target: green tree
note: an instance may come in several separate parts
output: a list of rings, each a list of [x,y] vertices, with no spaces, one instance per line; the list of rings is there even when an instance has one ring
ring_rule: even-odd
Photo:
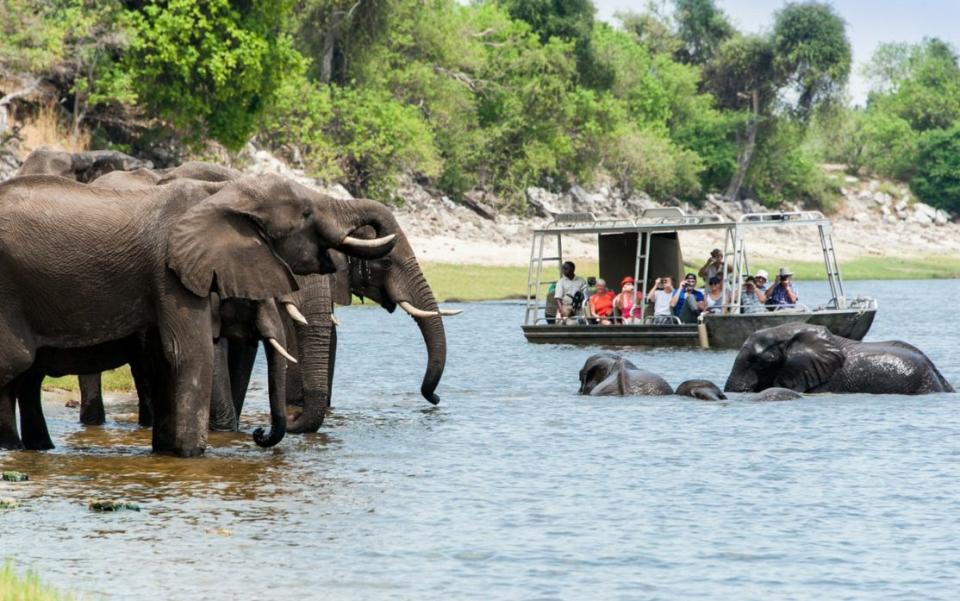
[[[734,35],[735,31],[724,12],[717,7],[714,0],[674,0],[675,9],[674,18],[676,25],[676,36],[681,42],[683,46],[676,51],[676,57],[683,62],[701,65],[707,63],[717,51],[722,43]]]
[[[925,202],[939,208],[954,212],[960,211],[960,125],[947,130],[930,130],[921,136],[918,146],[918,157],[916,171],[910,181],[910,186],[914,193]]]
[[[239,148],[255,128],[260,115],[270,104],[284,78],[305,68],[304,61],[282,29],[293,1],[250,0],[242,3],[233,3],[226,0],[169,0],[161,3],[152,3],[130,13],[135,35],[124,58],[124,63],[140,102],[153,114],[172,123],[188,140],[199,141],[206,135],[231,148]]]

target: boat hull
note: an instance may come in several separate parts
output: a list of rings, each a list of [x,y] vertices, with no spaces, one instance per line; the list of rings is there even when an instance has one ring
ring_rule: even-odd
[[[831,310],[811,312],[770,312],[757,314],[709,315],[704,320],[710,347],[716,348],[739,349],[748,337],[757,330],[793,322],[801,322],[825,326],[836,335],[860,341],[870,329],[877,309],[862,310]],[[659,325],[645,324],[604,326],[584,325],[524,325],[522,329],[528,342],[540,343],[611,346],[700,347],[697,325]]]

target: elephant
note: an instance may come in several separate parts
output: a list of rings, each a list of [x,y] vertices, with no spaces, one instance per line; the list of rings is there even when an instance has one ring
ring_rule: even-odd
[[[27,156],[17,173],[18,176],[33,175],[55,175],[85,183],[90,182],[109,172],[116,171],[128,171],[143,168],[153,168],[151,161],[142,161],[121,152],[104,150],[73,153],[58,151],[43,147],[32,152]]]
[[[750,396],[746,400],[753,402],[784,401],[801,399],[804,397],[799,393],[791,389],[776,387],[772,387]]]
[[[421,394],[434,405],[440,401],[436,391],[445,366],[446,346],[442,317],[460,312],[441,310],[418,264],[413,250],[402,231],[398,231],[396,244],[388,255],[380,259],[358,259],[330,251],[338,270],[334,274],[297,276],[299,290],[277,300],[283,305],[287,349],[300,361],[287,366],[287,404],[302,408],[288,423],[286,431],[294,433],[316,432],[322,424],[326,411],[330,406],[336,350],[336,321],[333,304],[349,305],[353,295],[373,300],[392,313],[398,306],[412,316],[420,329],[428,351],[428,366],[421,385]],[[255,337],[230,336],[227,328],[226,340],[217,343],[216,377],[214,384],[211,411],[211,428],[218,430],[234,430],[242,409],[256,354],[257,344]],[[223,166],[200,162],[188,162],[170,170],[151,183],[135,172],[109,174],[95,181],[94,185],[116,186],[163,185],[184,178],[206,181],[229,181],[240,177],[240,172]],[[369,237],[375,234],[371,228],[362,228],[355,235]],[[90,389],[99,384],[99,377],[81,377],[81,381],[96,378]],[[91,396],[101,408],[103,399]],[[86,407],[87,399],[82,396],[82,406]]]
[[[757,331],[747,339],[738,354],[724,387],[725,392],[758,392],[775,386],[799,392],[812,392],[893,394],[911,395],[954,391],[927,356],[914,346],[901,341],[867,342],[854,341],[834,335],[825,327],[802,323],[789,323]]]
[[[673,388],[659,375],[637,368],[634,364],[615,353],[604,352],[593,355],[587,359],[580,373],[580,394],[593,396],[650,395],[673,395]]]
[[[688,396],[702,400],[712,401],[725,400],[727,399],[726,395],[711,381],[699,379],[683,381],[676,389],[675,394],[681,396]]]
[[[329,273],[334,267],[326,250],[333,248],[350,255],[373,259],[386,255],[394,246],[398,225],[387,207],[370,200],[341,201],[277,176],[244,177],[228,183],[178,182],[148,190],[104,194],[102,189],[52,176],[22,176],[0,183],[0,448],[16,448],[21,445],[13,419],[13,403],[21,377],[29,374],[41,348],[72,349],[93,347],[155,328],[157,340],[148,351],[159,359],[153,382],[154,402],[153,451],[188,456],[202,455],[206,445],[213,362],[211,312],[211,291],[222,297],[268,300],[297,290],[294,274]],[[258,444],[275,445],[285,433],[286,418],[282,394],[271,400],[271,433],[254,432]],[[379,236],[373,240],[354,237],[351,233],[369,224]]]

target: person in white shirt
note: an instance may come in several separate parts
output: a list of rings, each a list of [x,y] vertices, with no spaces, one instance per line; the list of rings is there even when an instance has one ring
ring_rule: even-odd
[[[557,305],[557,324],[563,325],[579,311],[583,303],[587,299],[589,290],[586,281],[575,274],[575,266],[573,262],[567,261],[561,266],[562,278],[556,282],[555,297]]]
[[[654,303],[654,324],[665,324],[674,323],[672,316],[672,308],[670,303],[675,291],[672,284],[672,278],[669,276],[663,276],[656,279],[652,287],[647,294],[647,301]]]

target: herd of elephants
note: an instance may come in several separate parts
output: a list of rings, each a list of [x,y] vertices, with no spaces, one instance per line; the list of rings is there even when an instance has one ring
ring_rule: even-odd
[[[317,432],[330,405],[337,340],[334,304],[349,304],[352,296],[369,298],[391,312],[399,307],[411,315],[421,330],[428,356],[420,393],[433,404],[446,362],[446,344],[443,317],[457,312],[440,309],[406,238],[389,209],[373,200],[334,198],[277,175],[253,176],[216,164],[190,162],[162,171],[123,153],[108,151],[70,153],[41,149],[29,155],[16,176],[0,184],[0,449],[53,449],[42,410],[40,385],[46,375],[80,374],[82,423],[102,424],[105,420],[99,372],[129,363],[139,399],[139,423],[152,428],[153,451],[191,457],[204,453],[208,430],[236,430],[260,342],[267,360],[271,429],[257,428],[253,437],[259,446],[275,446],[287,433]],[[756,393],[753,400],[787,400],[806,392],[919,394],[954,390],[923,352],[904,342],[859,342],[841,338],[818,326],[787,324],[758,331],[744,342],[723,391]],[[611,352],[590,356],[580,373],[581,395],[684,395],[706,400],[727,398],[717,385],[705,380],[689,380],[674,391],[666,381]]]

